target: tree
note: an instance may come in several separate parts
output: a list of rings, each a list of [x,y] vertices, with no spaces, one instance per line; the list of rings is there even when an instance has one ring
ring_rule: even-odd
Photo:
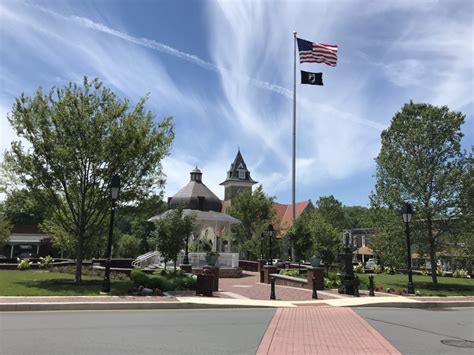
[[[110,208],[110,194],[108,186],[112,176],[117,173],[121,176],[122,186],[119,202],[139,201],[149,195],[154,189],[163,185],[163,178],[160,162],[168,154],[173,137],[173,126],[169,117],[155,124],[153,114],[145,109],[146,97],[141,99],[132,108],[127,100],[121,100],[97,79],[90,81],[85,77],[82,85],[70,84],[63,88],[54,88],[46,95],[40,88],[33,97],[22,95],[17,99],[8,120],[18,136],[29,143],[30,147],[25,149],[20,141],[13,142],[10,151],[5,154],[3,169],[18,177],[20,183],[32,192],[43,190],[48,194],[52,212],[45,225],[51,233],[69,237],[74,245],[76,261],[75,282],[81,282],[82,261],[85,255],[85,246],[99,236],[105,236]]]
[[[128,234],[122,234],[118,240],[117,245],[117,252],[118,256],[125,258],[134,258],[138,255],[140,247],[140,240],[133,236]]]
[[[416,215],[413,220],[422,221],[424,242],[429,248],[431,264],[434,268],[439,238],[445,231],[446,223],[441,227],[434,227],[434,220],[439,218],[448,219],[458,216],[460,212],[460,196],[462,188],[462,179],[467,167],[467,158],[461,151],[461,139],[463,135],[460,129],[465,117],[462,113],[449,111],[447,106],[437,107],[427,104],[417,104],[410,102],[403,107],[393,118],[390,127],[382,132],[382,148],[376,159],[377,165],[375,195],[382,206],[399,212],[404,201],[413,203]],[[436,272],[432,272],[433,283],[437,284]]]
[[[330,195],[331,196],[324,196],[320,197],[316,203],[316,206],[319,212],[318,212],[325,221],[341,232],[344,227],[344,213],[341,202],[337,200],[334,196]]]
[[[25,189],[15,189],[17,190],[8,191],[3,205],[4,213],[9,222],[14,225],[17,224],[39,224],[45,220],[49,213],[50,205],[48,202],[48,196],[45,191],[40,190],[35,192],[31,192]]]
[[[184,248],[186,237],[188,239],[193,230],[194,217],[190,216],[183,216],[183,210],[181,207],[174,210],[169,210],[165,216],[156,222],[156,229],[153,234],[158,249],[165,260],[165,265],[168,260],[173,260],[176,268],[177,254]]]
[[[10,235],[11,227],[12,227],[6,217],[0,214],[0,250],[3,250],[3,248],[8,240]]]
[[[369,209],[365,207],[357,206],[343,206],[342,208],[344,216],[344,229],[349,229],[366,228],[370,226],[371,224],[369,216]]]
[[[268,223],[272,223],[274,214],[273,205],[274,198],[269,197],[265,194],[260,184],[254,191],[248,190],[243,191],[234,198],[231,205],[226,212],[230,215],[240,220],[241,223],[232,227],[232,230],[237,247],[240,252],[246,251],[249,252],[251,251],[245,248],[244,243],[253,239],[257,240],[261,232],[267,230]],[[254,254],[259,255],[259,251],[253,250]]]

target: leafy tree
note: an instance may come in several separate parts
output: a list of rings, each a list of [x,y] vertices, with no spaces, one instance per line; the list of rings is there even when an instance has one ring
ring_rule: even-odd
[[[312,219],[314,215],[313,211],[303,214],[298,217],[292,227],[289,229],[288,234],[289,238],[293,241],[293,246],[296,258],[299,260],[308,260],[312,256],[313,250],[314,239],[314,235],[312,227]]]
[[[131,235],[126,234],[122,234],[118,240],[117,245],[117,255],[121,257],[128,258],[132,258],[136,257],[139,253],[140,245],[140,240],[135,237]]]
[[[341,232],[344,227],[345,222],[344,221],[345,217],[341,202],[337,200],[334,196],[330,195],[331,196],[324,196],[320,197],[316,203],[316,206],[320,215],[326,222],[330,224]]]
[[[188,238],[193,230],[194,217],[190,216],[183,216],[183,210],[181,207],[177,209],[171,210],[161,219],[156,222],[156,229],[153,233],[156,244],[158,249],[165,260],[165,265],[168,260],[174,260],[174,268],[176,269],[177,254],[184,248],[186,238]]]
[[[248,190],[243,191],[234,198],[230,207],[228,208],[227,213],[241,221],[241,223],[232,227],[234,238],[239,252],[250,252],[249,245],[244,243],[249,241],[253,238],[257,241],[261,232],[266,230],[268,225],[272,220],[274,215],[273,204],[274,198],[269,197],[265,194],[260,184],[254,191]],[[255,241],[253,249],[254,255],[259,255],[259,248]]]
[[[50,212],[49,210],[50,205],[48,201],[48,196],[45,191],[39,190],[35,192],[32,192],[25,189],[15,189],[17,190],[8,191],[6,198],[3,204],[4,214],[11,224],[39,224],[47,217]]]
[[[343,206],[342,208],[344,216],[344,229],[349,229],[366,228],[372,225],[369,216],[369,209],[365,207],[357,206]]]
[[[163,179],[160,162],[168,154],[173,136],[171,117],[155,124],[153,114],[145,109],[146,97],[141,99],[132,108],[127,100],[121,100],[97,79],[90,81],[84,77],[83,85],[71,84],[63,88],[54,88],[46,95],[40,88],[33,97],[22,95],[17,99],[8,120],[18,136],[31,145],[26,150],[20,141],[13,142],[10,151],[6,153],[3,166],[7,173],[18,177],[20,183],[30,191],[42,190],[48,194],[52,212],[45,225],[50,233],[69,237],[68,241],[74,244],[76,263],[75,282],[81,282],[82,261],[85,256],[85,246],[99,236],[105,236],[110,208],[110,194],[108,186],[112,176],[117,173],[121,176],[122,188],[119,202],[139,201],[148,196],[152,190],[163,185]]]
[[[414,219],[422,221],[424,244],[429,247],[430,258],[432,266],[436,265],[436,255],[439,239],[444,233],[446,224],[442,227],[434,229],[434,220],[438,218],[448,219],[460,215],[460,196],[462,189],[462,178],[466,170],[466,157],[461,151],[461,146],[460,142],[463,135],[460,129],[465,117],[462,113],[449,111],[447,106],[437,107],[427,104],[417,104],[410,102],[403,107],[393,118],[390,127],[382,132],[382,148],[376,159],[377,166],[375,195],[381,206],[400,211],[402,204],[406,201],[413,203],[416,215]],[[436,272],[432,272],[433,283],[437,284]]]
[[[11,225],[6,217],[0,214],[0,250],[3,250],[4,247],[9,238],[11,229]]]

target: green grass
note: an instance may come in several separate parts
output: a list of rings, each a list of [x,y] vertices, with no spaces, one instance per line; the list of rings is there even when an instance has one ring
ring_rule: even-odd
[[[464,279],[448,277],[438,277],[438,285],[436,288],[432,283],[431,276],[413,275],[413,280],[415,291],[419,291],[420,295],[425,296],[474,296],[474,280],[470,279]],[[408,276],[404,274],[397,274],[393,275],[385,274],[374,274],[374,281],[375,287],[383,288],[383,292],[388,288],[394,289],[395,291],[407,288]],[[361,289],[367,289],[368,281],[368,274],[357,274],[361,281]]]
[[[18,271],[20,270],[0,270],[0,296],[81,296],[98,295],[101,289],[102,282],[102,278],[97,276],[83,276],[83,284],[77,285],[73,282],[74,276],[70,274],[40,270]],[[115,280],[111,279],[111,295],[122,295],[127,294],[128,289],[132,287],[131,280]]]

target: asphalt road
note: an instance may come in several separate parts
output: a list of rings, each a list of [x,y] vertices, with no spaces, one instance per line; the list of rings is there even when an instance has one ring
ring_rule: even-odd
[[[461,308],[426,310],[421,309],[371,308],[354,308],[355,311],[365,319],[403,354],[474,354],[474,308]],[[469,346],[471,347],[459,347],[459,345]]]
[[[112,354],[116,355],[155,354],[220,354],[254,354],[276,309],[257,309],[245,310],[238,310],[157,310],[135,311],[85,311],[63,312],[10,312],[0,313],[0,354],[9,355],[32,354],[36,355],[77,354]]]

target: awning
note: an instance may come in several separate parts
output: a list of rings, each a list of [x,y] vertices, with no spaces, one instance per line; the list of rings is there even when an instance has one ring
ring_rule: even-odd
[[[353,253],[360,255],[373,255],[373,250],[366,246],[364,246],[359,248]]]
[[[7,242],[7,244],[35,244],[35,245],[49,242],[51,238],[49,235],[45,234],[38,234],[18,233],[11,233]]]
[[[237,224],[241,223],[239,220],[227,214],[213,211],[206,211],[187,209],[183,209],[183,216],[194,216],[195,220],[195,224],[199,225],[202,224]],[[169,210],[161,214],[151,217],[148,221],[152,222],[158,220],[162,219],[172,212],[174,210]]]

